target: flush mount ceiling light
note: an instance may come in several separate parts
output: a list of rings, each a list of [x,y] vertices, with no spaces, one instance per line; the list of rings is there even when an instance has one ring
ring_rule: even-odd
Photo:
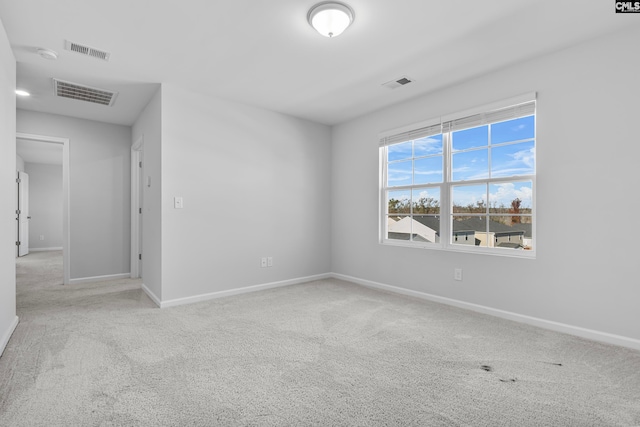
[[[49,60],[56,60],[58,56],[57,52],[54,51],[49,49],[41,48],[37,48],[37,53],[43,58]]]
[[[347,28],[351,25],[355,17],[354,11],[346,4],[338,2],[325,1],[317,4],[310,9],[307,17],[309,24],[321,34],[326,37],[335,37],[341,34]]]

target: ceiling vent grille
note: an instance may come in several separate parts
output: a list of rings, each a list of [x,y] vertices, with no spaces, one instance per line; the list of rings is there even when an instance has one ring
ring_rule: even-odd
[[[386,87],[390,89],[395,89],[410,83],[414,81],[413,80],[406,76],[404,76],[397,79],[382,84],[382,86]]]
[[[119,92],[114,92],[60,80],[53,78],[55,96],[99,104],[109,106],[113,106]]]
[[[109,60],[111,53],[91,47],[66,40],[65,43],[65,49],[74,52],[84,55],[107,61]]]

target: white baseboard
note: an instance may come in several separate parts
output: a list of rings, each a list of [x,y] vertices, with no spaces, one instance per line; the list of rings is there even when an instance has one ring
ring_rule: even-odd
[[[329,273],[304,277],[269,283],[228,290],[204,294],[188,297],[162,301],[158,304],[157,300],[150,296],[151,299],[162,308],[164,308],[181,305],[199,302],[235,295],[259,291],[314,281],[325,279],[332,277],[333,276]]]
[[[63,248],[61,247],[51,247],[49,248],[29,248],[29,251],[32,252],[53,251],[63,250]]]
[[[554,331],[573,335],[592,340],[625,347],[640,350],[640,340],[593,330],[515,313],[444,297],[407,289],[336,273],[331,273],[331,277],[362,285],[368,287],[436,302],[502,318]]]
[[[143,283],[141,286],[142,289],[147,295],[158,307],[162,306],[161,300]]]
[[[116,280],[130,278],[130,273],[123,273],[119,274],[107,275],[90,277],[70,279],[69,284],[77,284],[95,282],[103,281]]]
[[[2,338],[0,342],[0,356],[2,355],[9,341],[19,322],[19,320],[18,316],[15,316],[14,320],[12,322],[9,326],[9,327],[2,336]]]

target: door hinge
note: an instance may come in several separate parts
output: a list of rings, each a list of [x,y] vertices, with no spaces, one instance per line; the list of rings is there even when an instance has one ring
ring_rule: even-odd
[[[21,179],[17,178],[16,181],[18,183],[22,182],[21,181]]]
[[[16,210],[16,214],[19,215],[20,215],[21,211],[20,210]]]
[[[139,214],[142,214],[142,208],[139,208]]]
[[[142,161],[139,162],[139,167],[142,168]]]
[[[21,242],[20,241],[16,241],[16,246],[20,246]]]
[[[139,254],[139,260],[142,260],[142,254]]]

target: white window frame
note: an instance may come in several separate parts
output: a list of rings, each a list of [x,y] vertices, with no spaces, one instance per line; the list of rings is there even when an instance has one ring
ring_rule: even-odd
[[[534,174],[461,181],[452,181],[452,158],[450,137],[452,132],[461,128],[448,129],[456,125],[456,121],[464,122],[471,117],[476,119],[500,110],[514,109],[516,116],[503,119],[507,120],[528,115],[517,115],[518,107],[523,105],[530,109],[532,101],[534,106],[533,115],[537,113],[535,109],[536,93],[533,92],[455,113],[394,129],[380,133],[379,158],[379,203],[379,242],[384,245],[443,250],[456,252],[475,253],[523,258],[535,258],[537,245],[536,230],[536,182],[537,158],[534,164]],[[507,248],[477,246],[453,244],[452,222],[454,217],[450,198],[452,187],[460,185],[486,184],[531,181],[532,187],[531,213],[532,223],[532,248],[528,250]],[[388,208],[387,191],[406,191],[432,187],[440,187],[440,242],[434,243],[392,239],[388,239]],[[437,183],[387,187],[387,146],[416,139],[429,135],[436,135],[443,134],[443,183]],[[463,216],[484,216],[489,220],[490,215],[486,214],[467,215]],[[535,148],[538,142],[537,131],[534,131]],[[487,123],[477,123],[463,128],[479,126]],[[441,132],[434,133],[437,126],[440,126]],[[411,206],[411,215],[413,215],[413,206]],[[534,129],[537,124],[537,117]]]

